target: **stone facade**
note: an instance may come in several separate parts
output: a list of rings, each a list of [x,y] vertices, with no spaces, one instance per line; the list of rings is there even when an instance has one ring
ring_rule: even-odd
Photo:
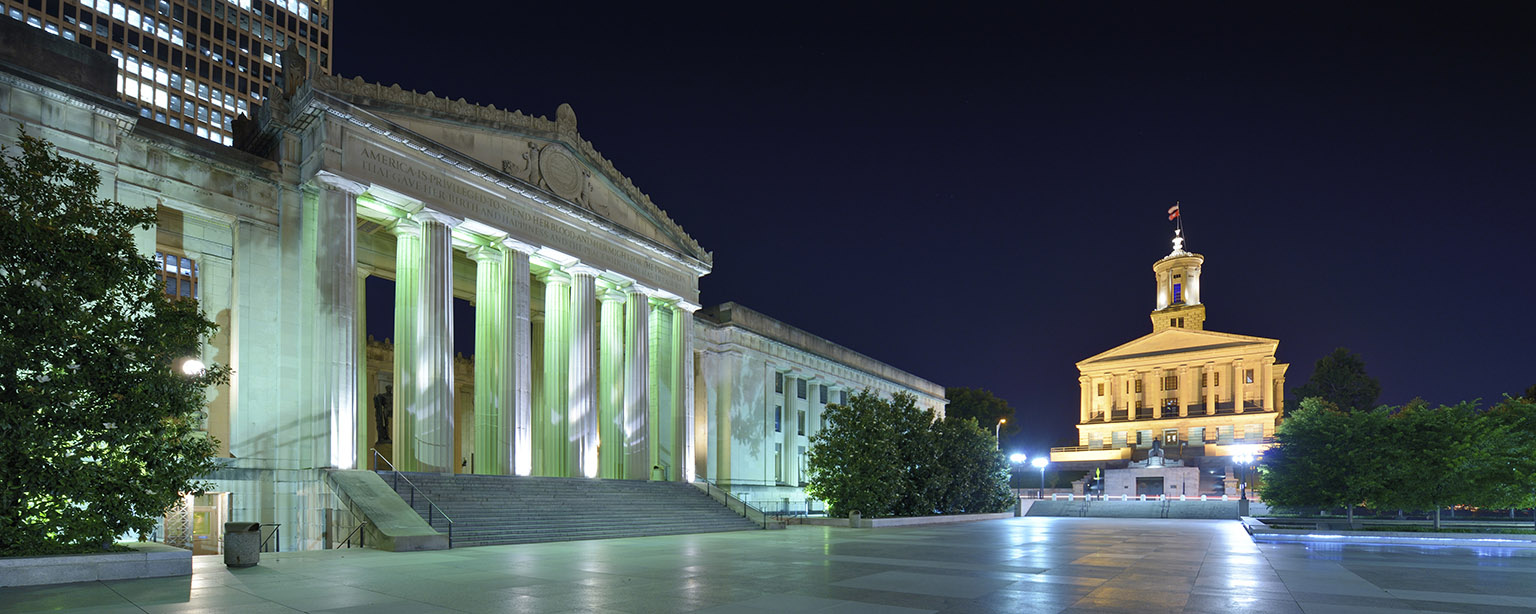
[[[344,511],[321,477],[323,470],[372,467],[376,456],[405,471],[692,481],[701,468],[720,464],[708,438],[714,408],[700,399],[733,395],[695,382],[732,382],[711,369],[739,367],[715,359],[728,346],[740,355],[767,356],[828,386],[919,391],[925,405],[943,408],[943,389],[765,317],[698,318],[699,277],[710,272],[714,258],[579,135],[574,112],[563,104],[552,120],[326,75],[287,74],[250,124],[241,124],[237,148],[221,146],[145,119],[116,97],[114,59],[24,26],[4,22],[0,52],[0,144],[13,145],[21,128],[101,171],[101,197],[157,210],[159,224],[135,237],[144,254],[156,255],[220,327],[201,358],[233,367],[231,384],[210,391],[206,432],[219,440],[219,468],[210,475],[223,519],[281,524],[281,549],[324,547]],[[388,344],[365,340],[369,276],[394,280],[394,329]],[[373,399],[393,387],[391,443],[379,442]],[[469,326],[476,332],[475,360],[454,356],[454,329]],[[723,455],[757,455],[786,439],[774,437],[727,447]],[[474,321],[453,321],[454,298],[473,301]],[[767,436],[729,428],[734,438]]]

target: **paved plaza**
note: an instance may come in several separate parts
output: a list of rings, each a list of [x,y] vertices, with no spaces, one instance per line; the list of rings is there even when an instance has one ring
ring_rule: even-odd
[[[1236,521],[1022,518],[951,525],[871,530],[795,526],[782,530],[490,547],[401,554],[366,550],[266,554],[259,567],[228,571],[219,557],[196,557],[191,577],[0,589],[0,613],[63,610],[79,612],[352,612],[373,614],[452,612],[827,612],[1224,612],[1536,612],[1536,550],[1254,544]]]

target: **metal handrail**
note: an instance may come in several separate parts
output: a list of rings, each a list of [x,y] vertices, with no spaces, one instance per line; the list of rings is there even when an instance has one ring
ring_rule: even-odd
[[[354,534],[358,539],[358,547],[365,548],[365,529],[368,524],[367,520],[363,519],[359,524],[336,548],[346,547],[349,548],[351,547],[350,543]]]
[[[411,496],[410,505],[414,510],[414,501],[416,493],[420,489],[393,466],[393,464],[374,448],[370,448],[375,460],[382,460],[388,466],[394,477],[393,489],[398,493],[398,482],[403,478],[411,489]],[[429,510],[434,511],[441,515],[448,524],[448,546],[451,550],[453,539],[452,534],[454,521],[423,492],[422,497],[429,506]],[[432,517],[429,511],[427,519],[430,528],[432,526]],[[378,471],[376,462],[374,462],[374,471]]]
[[[742,515],[742,516],[766,529],[770,521],[770,514],[735,496],[708,479],[701,477],[695,477],[695,487],[702,483],[705,494],[725,504],[727,508]]]
[[[258,552],[264,552],[268,542],[274,543],[272,552],[280,552],[280,537],[276,537],[280,534],[281,523],[259,523],[259,527],[274,527],[273,532],[269,533],[261,542],[258,547]],[[275,542],[273,538],[277,538]]]

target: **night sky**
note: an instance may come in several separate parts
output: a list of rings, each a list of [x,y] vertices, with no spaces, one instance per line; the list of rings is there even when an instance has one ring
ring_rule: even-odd
[[[574,106],[581,133],[715,256],[715,270],[701,280],[704,305],[734,301],[942,385],[989,388],[1017,408],[1022,429],[1011,447],[1035,454],[1074,436],[1079,391],[1074,363],[1149,332],[1155,293],[1151,265],[1171,250],[1166,208],[1181,200],[1189,249],[1206,256],[1201,286],[1210,330],[1277,338],[1289,388],[1304,383],[1317,359],[1339,345],[1359,353],[1382,386],[1382,403],[1492,401],[1536,383],[1536,326],[1531,318],[1536,257],[1536,20],[1518,4],[1442,3],[1439,8],[1301,9],[1270,3],[1195,12],[1153,3],[1054,6],[1005,12],[958,4],[908,11],[725,3],[685,14],[644,2],[624,9],[565,3],[443,3],[452,9],[435,16],[419,2],[340,2],[336,14],[336,73],[550,117],[562,101]]]

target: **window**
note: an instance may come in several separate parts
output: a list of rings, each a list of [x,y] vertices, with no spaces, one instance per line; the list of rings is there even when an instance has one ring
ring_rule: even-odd
[[[1185,327],[1185,317],[1180,317],[1176,319],[1176,327],[1181,328]]]
[[[1216,372],[1212,374],[1213,380],[1213,386],[1220,387],[1220,372]]]
[[[1200,385],[1203,389],[1208,386],[1208,374],[1202,372],[1201,377],[1201,381]]]
[[[775,443],[774,459],[775,475],[775,482],[783,482],[783,465],[782,461],[783,447],[783,443]]]
[[[1139,394],[1143,392],[1143,380],[1137,379],[1134,384],[1135,393]]]
[[[783,386],[784,378],[782,373],[775,372],[775,393],[783,393]]]
[[[1177,375],[1167,375],[1162,378],[1163,388],[1164,391],[1175,391],[1179,389],[1179,379]]]
[[[1097,386],[1097,396],[1104,396],[1104,384],[1100,382]]]
[[[1246,369],[1244,375],[1245,379],[1245,383],[1251,384],[1254,383],[1254,369]]]
[[[819,387],[819,402],[824,405],[828,402],[828,387],[824,385]]]
[[[1182,303],[1182,283],[1173,283],[1173,303]]]
[[[806,433],[806,413],[803,409],[798,412],[798,418],[797,422],[798,426],[797,431],[797,435],[804,436]]]
[[[807,381],[803,379],[796,379],[797,393],[797,398],[802,399],[807,399]]]
[[[1163,441],[1164,445],[1177,445],[1179,442],[1178,433],[1177,429],[1166,429],[1163,434]]]
[[[846,405],[848,401],[847,391],[840,391],[840,399],[839,403],[845,405]]]
[[[774,432],[782,432],[782,416],[783,410],[782,406],[775,406],[774,415]]]
[[[154,255],[157,268],[157,275],[162,282],[165,294],[172,297],[196,299],[197,295],[198,266],[193,260],[179,255],[158,252]]]
[[[1205,436],[1205,427],[1188,427],[1188,441],[1195,445],[1203,445]]]

